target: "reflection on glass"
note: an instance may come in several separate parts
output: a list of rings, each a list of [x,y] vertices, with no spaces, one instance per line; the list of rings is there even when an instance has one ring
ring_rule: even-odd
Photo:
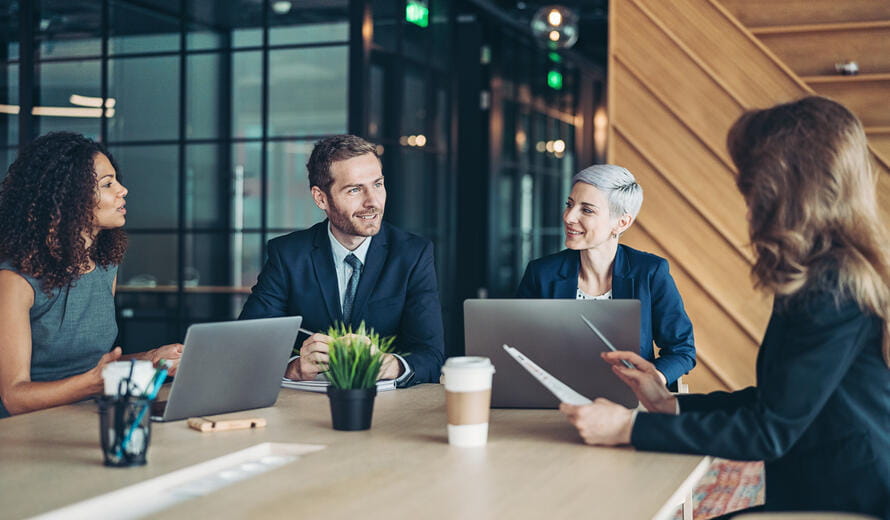
[[[313,202],[308,181],[308,174],[305,166],[313,146],[312,142],[296,141],[294,142],[269,142],[268,155],[268,176],[269,180],[268,199],[268,227],[275,229],[300,229],[307,228],[325,217]]]
[[[180,36],[179,31],[179,2],[170,2],[163,6],[147,7],[136,4],[117,2],[110,2],[110,36],[108,42],[109,53],[113,55],[128,53],[174,51],[179,49]]]
[[[35,25],[35,45],[40,59],[88,56],[101,56],[101,0],[85,0],[74,2],[67,0],[40,0],[35,3],[34,9],[39,13],[39,20]],[[10,12],[10,16],[18,16],[18,12]],[[15,3],[3,2],[7,5]]]
[[[372,0],[373,24],[373,43],[388,51],[396,51],[398,26],[403,17],[404,3],[390,0]]]
[[[435,172],[429,163],[427,154],[415,148],[401,147],[398,151],[399,157],[398,168],[386,170],[387,198],[386,216],[389,221],[409,231],[424,235],[432,232],[436,224],[435,219],[436,209],[440,201],[437,199],[436,180]]]
[[[249,287],[255,284],[261,265],[262,242],[260,233],[211,233],[191,233],[185,236],[185,262],[183,272],[183,284],[187,287]]]
[[[368,132],[369,138],[376,139],[385,134],[384,125],[385,83],[384,68],[381,64],[372,63],[370,67],[370,76],[369,115]]]
[[[218,54],[197,54],[188,56],[186,66],[187,73],[186,86],[187,91],[186,110],[186,138],[212,138],[228,134],[222,132],[221,125],[225,119],[224,114],[220,114],[220,84],[224,77],[221,67],[229,64]]]
[[[109,141],[157,140],[178,138],[179,88],[179,57],[174,56],[114,59],[108,61],[108,95],[116,100],[114,117],[110,118],[108,122]]]
[[[323,2],[274,1],[270,2],[269,19],[270,30],[269,35],[271,45],[295,44],[340,41],[344,42],[348,41],[348,0],[327,0]]]
[[[259,229],[261,225],[262,182],[261,175],[261,144],[257,142],[232,143],[231,170],[232,194],[230,204],[230,212],[231,218],[230,225],[232,229]]]
[[[0,183],[6,175],[9,167],[15,159],[17,154],[17,149],[15,148],[3,149],[5,148],[0,148]]]
[[[17,113],[19,103],[18,94],[19,82],[18,65],[14,64],[5,66],[5,73],[0,80],[0,104],[8,105],[8,109],[4,111],[0,111],[0,130],[5,134],[0,140],[0,146],[5,145],[18,145],[18,126],[19,122]]]
[[[404,72],[402,102],[401,136],[423,134],[426,127],[427,106],[426,99],[426,81],[423,70],[413,66],[405,66]]]
[[[198,145],[188,145],[186,149],[186,170],[185,223],[186,227],[203,228],[228,228],[229,223],[223,211],[226,202],[222,197],[229,193],[227,186],[229,181],[227,169],[222,167],[222,161],[226,160],[229,149],[229,145],[219,144],[202,144]]]
[[[238,52],[232,54],[232,100],[231,104],[232,116],[232,136],[237,137],[260,137],[262,133],[262,117],[261,113],[262,87],[262,53],[258,51]]]
[[[335,46],[269,51],[270,64],[268,90],[269,94],[269,136],[338,134],[345,132],[347,123],[348,48],[344,46]]]
[[[110,150],[119,169],[123,184],[130,190],[127,199],[127,229],[164,228],[176,229],[178,222],[178,151],[176,145],[161,145],[159,146],[112,146]]]
[[[37,78],[39,78],[39,97],[35,101],[35,117],[38,134],[42,134],[52,131],[68,131],[80,133],[97,140],[100,133],[101,108],[86,107],[72,103],[72,94],[99,99],[101,95],[101,66],[99,60],[52,63],[42,63],[37,66]]]
[[[178,284],[177,259],[177,239],[176,234],[138,233],[130,233],[128,237],[128,250],[118,272],[118,285],[151,288],[161,286],[172,286]]]
[[[237,47],[262,45],[262,26],[264,2],[255,0],[228,0],[224,2],[209,2],[205,0],[186,0],[186,8],[189,19],[193,22],[187,35],[187,48],[192,49],[216,49],[230,46]]]

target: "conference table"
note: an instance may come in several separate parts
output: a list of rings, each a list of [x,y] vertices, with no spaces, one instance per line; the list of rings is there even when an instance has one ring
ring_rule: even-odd
[[[219,517],[224,518],[533,518],[669,519],[708,467],[709,457],[642,452],[631,449],[584,446],[575,430],[557,410],[492,409],[488,445],[477,448],[459,448],[448,445],[443,386],[429,384],[377,394],[372,429],[355,433],[332,430],[327,395],[283,388],[274,407],[216,416],[212,418],[266,418],[267,426],[260,428],[202,433],[188,427],[185,421],[153,424],[147,465],[115,469],[102,464],[96,403],[88,401],[0,420],[0,518],[21,518],[48,513],[64,518],[146,516],[173,518]],[[224,465],[239,464],[254,474],[230,478],[230,484],[217,475],[213,485],[195,487],[199,468],[225,475]],[[190,492],[163,507],[161,492],[176,476]],[[264,454],[271,467],[259,472],[261,464],[245,463],[237,454]],[[137,497],[156,506],[156,510],[141,509]]]

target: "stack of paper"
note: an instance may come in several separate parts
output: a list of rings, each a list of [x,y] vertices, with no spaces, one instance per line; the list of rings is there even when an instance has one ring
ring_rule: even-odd
[[[281,386],[285,388],[316,392],[325,393],[330,383],[323,375],[318,375],[315,380],[307,381],[297,381],[286,378],[282,378]],[[378,380],[377,385],[377,392],[392,390],[396,389],[395,380]]]

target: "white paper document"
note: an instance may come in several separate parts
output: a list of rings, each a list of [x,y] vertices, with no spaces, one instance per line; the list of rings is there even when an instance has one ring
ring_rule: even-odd
[[[505,344],[503,346],[504,350],[562,402],[574,405],[581,405],[590,404],[592,401],[577,392],[544,370],[516,349]]]
[[[324,375],[320,374],[314,380],[308,381],[297,381],[282,377],[281,387],[287,388],[314,392],[325,393],[330,382]],[[379,380],[376,385],[378,392],[393,390],[396,388],[395,380]]]

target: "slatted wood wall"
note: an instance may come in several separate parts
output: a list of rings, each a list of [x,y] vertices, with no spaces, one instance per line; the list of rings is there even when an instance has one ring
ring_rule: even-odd
[[[667,257],[694,325],[699,358],[698,366],[685,379],[693,392],[740,388],[754,383],[755,354],[770,312],[771,299],[753,289],[749,275],[752,254],[747,245],[746,208],[734,185],[734,171],[724,144],[727,131],[744,110],[789,101],[811,92],[811,88],[762,41],[723,5],[714,0],[611,0],[610,13],[608,161],[628,167],[638,177],[646,196],[638,221],[625,236],[625,243]],[[881,161],[881,200],[890,203],[890,175]],[[829,4],[827,0],[808,0],[807,4]],[[758,0],[765,9],[774,3]],[[732,0],[742,5],[746,0]]]

